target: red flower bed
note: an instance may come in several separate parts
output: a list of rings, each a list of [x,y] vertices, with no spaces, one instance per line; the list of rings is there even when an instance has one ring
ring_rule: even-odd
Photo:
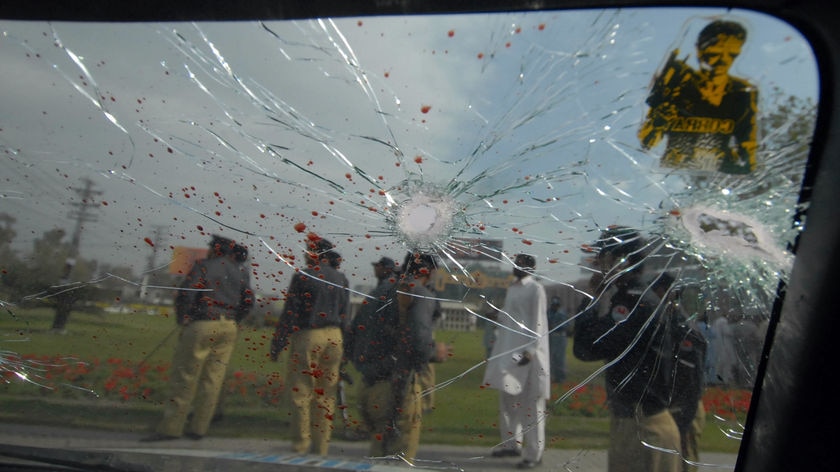
[[[752,392],[748,390],[738,389],[725,389],[718,387],[708,387],[704,393],[702,401],[707,414],[711,414],[727,420],[744,419],[749,408],[751,400]]]
[[[0,393],[31,395],[34,389],[44,395],[54,395],[69,398],[102,398],[126,401],[167,401],[170,363],[138,363],[117,358],[83,360],[70,356],[54,357],[22,356],[0,351]],[[223,396],[243,406],[276,405],[282,401],[285,386],[280,373],[264,374],[242,370],[229,372],[223,388]],[[552,397],[554,414],[590,417],[605,417],[609,414],[606,404],[606,393],[602,384],[583,385],[562,401],[556,401],[576,385],[568,383],[561,386],[553,385]],[[708,387],[702,397],[707,414],[727,420],[744,419],[751,400],[751,391]]]
[[[563,400],[557,401],[570,390],[576,388],[575,384],[567,383],[561,386],[553,385],[552,389],[553,413],[557,415],[567,415],[591,417],[605,417],[609,415],[606,403],[606,392],[604,387],[599,384],[584,385]],[[710,387],[705,390],[702,399],[707,415],[711,415],[727,420],[744,419],[749,408],[752,394],[749,390],[737,389],[727,389],[719,387]]]
[[[3,385],[0,389],[2,393],[31,395],[34,389],[43,395],[54,395],[66,398],[104,398],[125,401],[148,400],[161,402],[167,400],[170,363],[138,363],[117,358],[83,360],[69,356],[21,356],[11,353],[0,353],[0,375]],[[236,371],[228,374],[222,394],[238,396],[237,403],[245,405],[278,404],[285,388],[281,378],[277,373],[267,376],[251,372]]]

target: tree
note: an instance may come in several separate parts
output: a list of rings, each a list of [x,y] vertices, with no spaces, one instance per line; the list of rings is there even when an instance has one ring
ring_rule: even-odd
[[[16,259],[11,262],[3,275],[3,281],[16,300],[25,303],[36,301],[53,307],[56,313],[53,325],[55,331],[64,331],[71,309],[80,299],[88,299],[94,295],[95,287],[88,283],[96,267],[95,262],[91,261],[68,259],[71,250],[70,243],[64,241],[65,231],[61,229],[53,229],[47,231],[39,238],[34,241],[32,254],[22,259]],[[74,261],[68,265],[67,260]]]
[[[14,252],[11,248],[11,244],[16,234],[12,227],[16,220],[11,215],[4,213],[0,213],[0,282],[2,282],[2,291],[0,291],[0,301],[7,297],[7,290],[9,274],[11,269],[17,265],[17,258]]]
[[[715,187],[712,183],[732,189],[737,199],[743,201],[760,198],[765,195],[800,185],[809,152],[817,114],[817,106],[813,100],[786,94],[778,86],[770,90],[759,111],[759,142],[757,152],[758,166],[753,179],[746,180],[737,176],[713,175],[692,175],[688,177],[692,189]]]
[[[777,86],[770,93],[772,108],[766,113],[761,116],[760,126],[761,132],[761,147],[767,152],[772,152],[792,147],[796,152],[792,153],[802,159],[807,158],[807,152],[810,146],[814,128],[817,111],[816,104],[812,99],[805,99],[791,95],[786,95]]]
[[[16,220],[14,217],[6,213],[0,213],[0,248],[4,248],[8,246],[14,238],[16,234],[12,227]]]

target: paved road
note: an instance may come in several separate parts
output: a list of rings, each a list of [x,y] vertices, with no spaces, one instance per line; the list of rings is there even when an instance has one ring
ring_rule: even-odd
[[[330,458],[294,455],[288,443],[272,440],[208,437],[198,441],[185,439],[156,443],[145,443],[138,440],[147,433],[118,433],[105,431],[9,424],[0,424],[0,454],[19,458],[55,454],[55,459],[80,463],[100,470],[151,471],[251,471],[278,470],[307,471],[334,470],[403,471],[412,467],[396,460],[366,458],[367,442],[334,441],[331,447]],[[483,471],[515,470],[516,459],[493,459],[486,448],[422,444],[414,468],[425,470]],[[551,449],[546,452],[542,465],[536,470],[545,471],[594,472],[606,470],[606,451],[590,451]],[[725,472],[733,470],[736,456],[732,454],[706,454],[701,459],[710,464],[700,467],[701,472]]]

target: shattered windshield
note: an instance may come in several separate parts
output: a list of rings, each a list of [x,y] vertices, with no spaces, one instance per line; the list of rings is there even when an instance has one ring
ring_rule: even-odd
[[[312,307],[316,291],[347,299],[336,328],[361,339],[354,317],[372,306],[402,316],[421,305],[434,308],[430,327],[437,351],[421,384],[422,424],[417,455],[372,454],[367,443],[385,440],[369,427],[361,398],[368,379],[358,357],[342,353],[341,378],[317,395],[335,396],[335,405],[321,404],[331,432],[329,455],[366,463],[391,460],[443,462],[446,467],[484,469],[507,450],[528,455],[531,430],[543,428],[545,454],[558,468],[605,464],[612,420],[649,415],[657,400],[676,423],[699,427],[699,455],[638,439],[643,447],[726,470],[734,465],[774,303],[794,264],[792,248],[804,224],[800,190],[816,114],[818,74],[810,47],[794,28],[762,13],[716,9],[629,9],[439,16],[329,18],[293,21],[117,24],[0,22],[0,149],[2,153],[0,193],[0,368],[3,423],[117,432],[126,448],[155,430],[172,401],[175,354],[190,324],[180,312],[179,295],[200,299],[215,288],[191,278],[196,262],[225,256],[244,267],[246,308],[237,311],[235,333],[210,428],[195,433],[204,441],[163,444],[235,452],[249,448],[226,438],[252,439],[285,461],[298,417],[296,372],[319,378],[315,365],[297,366],[296,333],[333,325],[289,322],[295,301]],[[500,431],[500,397],[528,392],[531,382],[495,381],[521,362],[532,366],[549,391],[522,434]],[[377,293],[382,265],[390,267],[394,291]],[[510,294],[526,280],[541,286],[530,299]],[[541,320],[530,325],[522,311],[535,297]],[[212,320],[219,299],[195,319]],[[391,343],[395,357],[410,347]],[[518,447],[505,447],[512,434]]]

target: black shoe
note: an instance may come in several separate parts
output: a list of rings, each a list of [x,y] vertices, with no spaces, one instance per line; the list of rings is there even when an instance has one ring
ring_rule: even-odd
[[[140,439],[141,442],[156,442],[174,440],[180,438],[177,436],[175,436],[158,433],[155,433],[151,435]]]
[[[540,460],[535,462],[533,461],[527,460],[523,460],[516,465],[517,469],[532,469],[540,465],[542,461]]]
[[[186,433],[185,436],[190,439],[193,440],[199,440],[203,439],[203,437],[205,436],[194,433]]]
[[[492,451],[491,456],[496,458],[505,457],[517,457],[521,456],[521,451],[516,449],[511,449],[505,448],[503,449],[499,449]]]

